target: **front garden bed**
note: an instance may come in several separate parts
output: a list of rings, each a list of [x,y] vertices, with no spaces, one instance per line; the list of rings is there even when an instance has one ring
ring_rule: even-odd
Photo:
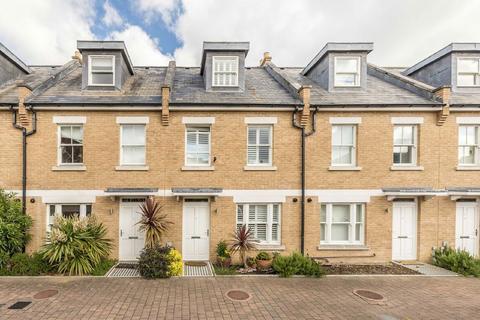
[[[395,275],[416,275],[420,274],[420,273],[397,264],[335,264],[330,265],[323,265],[327,275],[363,275],[361,274],[370,275],[388,274]]]

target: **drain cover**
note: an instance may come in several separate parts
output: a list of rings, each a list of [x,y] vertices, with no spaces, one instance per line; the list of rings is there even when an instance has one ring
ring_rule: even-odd
[[[375,302],[381,302],[385,301],[385,297],[382,295],[376,292],[368,290],[360,289],[358,290],[354,290],[353,293],[363,299],[368,301]]]
[[[11,305],[8,309],[23,309],[27,307],[27,306],[31,304],[31,301],[19,301]]]
[[[47,289],[49,290],[44,290],[37,293],[32,297],[35,299],[46,299],[54,296],[58,294],[58,290],[52,289]]]
[[[190,266],[202,267],[207,266],[207,263],[202,261],[189,261],[185,262],[185,265]]]
[[[227,292],[226,295],[230,300],[237,301],[246,301],[250,299],[251,297],[252,296],[248,293],[242,290],[231,290]]]

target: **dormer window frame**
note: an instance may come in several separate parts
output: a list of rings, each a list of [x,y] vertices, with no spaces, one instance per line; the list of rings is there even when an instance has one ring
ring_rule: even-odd
[[[476,88],[480,87],[480,57],[478,56],[464,56],[460,57],[457,57],[456,76],[456,86],[459,87],[467,87]],[[476,60],[478,65],[477,72],[461,72],[459,69],[460,61],[463,60]],[[462,75],[473,75],[474,77],[474,84],[471,85],[467,84],[459,84],[459,76],[461,76]]]
[[[89,55],[88,58],[88,86],[106,86],[111,87],[115,86],[115,55]],[[108,71],[98,71],[92,72],[92,63],[95,58],[111,58],[112,62],[112,72]],[[99,84],[93,83],[93,79],[92,74],[95,73],[112,73],[112,83]]]
[[[361,56],[343,55],[339,56],[335,56],[334,59],[334,78],[333,80],[335,89],[336,88],[354,88],[361,87],[361,68],[362,60]],[[356,60],[357,62],[357,69],[355,73],[351,72],[337,72],[337,61],[339,60]],[[337,74],[355,75],[355,80],[354,84],[348,85],[350,84],[342,84],[338,83],[337,78]]]
[[[218,88],[227,87],[238,87],[239,85],[239,57],[237,56],[225,55],[214,55],[216,56],[212,56],[212,87]],[[215,68],[217,58],[219,60],[224,59],[228,59],[235,60],[236,67],[236,71],[235,72],[231,71],[216,71]],[[217,74],[218,73],[224,73],[235,74],[234,83],[235,84],[216,84],[215,81],[215,74]]]

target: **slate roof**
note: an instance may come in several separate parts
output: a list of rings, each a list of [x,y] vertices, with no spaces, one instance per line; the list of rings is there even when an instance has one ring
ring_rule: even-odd
[[[30,74],[24,75],[17,79],[9,81],[0,86],[0,104],[17,104],[18,102],[17,84],[16,83],[17,80],[23,80],[24,85],[32,89],[34,89],[39,86],[45,81],[51,77],[62,66],[30,66],[29,68],[31,72]]]
[[[455,92],[452,92],[450,98],[450,105],[453,106],[457,107],[470,106],[480,106],[480,93]]]
[[[228,92],[206,91],[203,78],[200,74],[200,68],[196,67],[189,68],[183,67],[177,67],[175,73],[171,97],[171,104],[208,104],[231,105],[271,105],[275,106],[284,105],[300,104],[301,102],[290,94],[261,67],[246,68],[245,73],[245,90],[242,92]]]
[[[367,74],[367,84],[365,90],[358,90],[330,92],[322,87],[311,79],[301,75],[302,68],[277,68],[281,74],[303,85],[308,85],[312,87],[311,92],[311,104],[322,106],[347,106],[382,105],[428,105],[437,104],[433,101],[428,99],[369,74]]]

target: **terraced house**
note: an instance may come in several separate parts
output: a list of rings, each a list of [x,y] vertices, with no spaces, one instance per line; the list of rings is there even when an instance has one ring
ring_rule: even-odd
[[[163,67],[140,67],[132,65],[124,42],[100,41],[78,41],[78,52],[63,66],[27,66],[4,46],[0,46],[0,187],[18,193],[34,223],[29,251],[39,249],[55,216],[78,214],[82,216],[94,215],[108,227],[109,236],[115,244],[113,256],[121,260],[134,260],[143,246],[143,238],[137,227],[139,203],[149,196],[158,198],[174,224],[166,240],[181,250],[184,260],[207,260],[215,257],[214,247],[219,240],[228,239],[237,226],[246,224],[252,229],[261,249],[282,252],[300,251],[310,256],[338,262],[384,262],[392,260],[430,260],[432,248],[447,244],[478,254],[480,178],[480,43],[453,43],[409,68],[378,67],[368,62],[372,43],[327,43],[306,67],[277,67],[267,52],[257,67],[244,66],[250,43],[240,42],[204,42],[200,67],[178,67],[174,61]]]

